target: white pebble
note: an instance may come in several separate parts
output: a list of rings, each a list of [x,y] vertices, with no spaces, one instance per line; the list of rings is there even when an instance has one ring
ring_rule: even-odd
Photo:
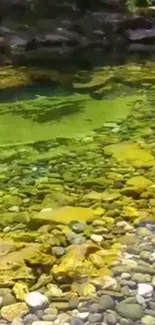
[[[89,312],[80,312],[82,313],[79,312],[77,316],[78,317],[83,320],[86,320],[88,318],[89,314]]]
[[[26,297],[25,302],[26,302],[28,306],[36,308],[44,307],[43,306],[48,304],[48,300],[46,296],[38,292],[34,292],[36,291],[29,293]]]
[[[138,295],[146,297],[148,297],[152,296],[153,291],[153,287],[151,285],[143,283],[139,283],[141,284],[138,284]]]
[[[91,240],[95,242],[96,243],[101,243],[103,241],[103,237],[100,235],[92,234],[91,236]]]
[[[121,279],[126,279],[126,280],[131,278],[131,275],[128,273],[125,272],[121,274]]]
[[[9,208],[8,211],[13,212],[19,212],[20,210],[19,206],[13,206]]]

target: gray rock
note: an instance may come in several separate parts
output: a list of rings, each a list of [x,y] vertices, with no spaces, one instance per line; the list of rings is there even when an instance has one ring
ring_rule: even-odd
[[[66,235],[67,239],[68,240],[70,244],[78,245],[83,244],[86,240],[86,238],[80,234],[76,234],[71,232],[72,233],[69,233]]]
[[[38,316],[35,314],[27,314],[23,319],[24,324],[33,323],[33,322],[38,321]]]
[[[148,302],[150,309],[155,310],[155,302],[154,301],[150,301]]]
[[[149,274],[135,273],[132,275],[132,280],[138,283],[144,283],[151,282],[151,276]]]
[[[155,310],[149,309],[145,309],[145,313],[154,317],[155,317]]]
[[[145,305],[145,301],[144,297],[137,294],[136,297],[136,299],[137,303],[141,305]]]
[[[111,311],[111,312],[106,314],[104,317],[104,322],[110,325],[115,325],[117,323],[118,317],[117,313],[113,311]]]
[[[98,313],[101,309],[101,308],[100,304],[96,303],[92,303],[94,304],[91,304],[89,308],[89,312],[93,314],[94,313]]]
[[[140,259],[141,257],[144,261],[146,261],[144,260],[149,261],[151,254],[149,251],[144,251],[144,250],[140,252]]]
[[[125,318],[121,318],[119,321],[121,325],[134,325],[133,321]]]
[[[58,256],[56,257],[60,257],[64,255],[65,253],[65,248],[63,247],[53,247],[52,250],[53,255]]]
[[[143,309],[140,305],[136,304],[126,304],[122,302],[117,306],[117,310],[119,314],[119,315],[125,318],[128,318],[134,321],[136,320],[140,320],[144,315],[144,313]]]
[[[85,324],[81,319],[77,317],[73,317],[70,322],[71,325],[85,325]]]
[[[71,228],[74,232],[79,233],[83,232],[85,228],[85,224],[79,223],[73,223],[71,226]]]
[[[102,311],[109,309],[113,309],[115,305],[114,300],[113,298],[107,295],[102,295],[100,298],[100,306],[101,310],[104,310]]]
[[[76,309],[77,308],[79,304],[79,300],[78,297],[72,297],[69,301],[69,309]]]
[[[90,314],[88,317],[88,321],[91,323],[97,323],[102,321],[103,315],[100,313],[93,313],[95,314]]]

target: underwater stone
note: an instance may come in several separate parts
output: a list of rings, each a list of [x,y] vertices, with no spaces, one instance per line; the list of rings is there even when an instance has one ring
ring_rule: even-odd
[[[150,285],[145,283],[142,283],[138,284],[138,295],[146,297],[148,297],[152,296],[153,291],[153,287]]]
[[[28,305],[28,306],[36,308],[40,308],[47,305],[48,304],[48,300],[46,296],[38,292],[33,291],[33,292],[30,293],[26,296],[25,301]]]
[[[144,311],[142,307],[141,306],[137,304],[129,303],[130,304],[124,303],[123,301],[117,306],[117,310],[120,315],[125,318],[128,318],[134,321],[137,320],[141,319],[144,315]]]
[[[35,223],[36,224],[53,223],[68,224],[71,222],[75,221],[83,223],[85,223],[88,221],[93,219],[94,217],[93,211],[91,208],[87,208],[77,207],[65,206],[67,207],[63,207],[53,210],[55,209],[44,209],[37,214],[33,216],[31,222]]]
[[[7,320],[9,321],[13,321],[15,318],[20,317],[21,317],[27,314],[29,310],[27,306],[24,302],[20,302],[22,303],[17,303],[7,306],[2,307],[1,312],[2,317]]]
[[[138,144],[129,142],[120,142],[122,143],[114,144],[110,145],[104,148],[104,151],[105,155],[110,156],[112,155],[116,160],[118,163],[125,162],[133,166],[134,167],[140,168],[143,167],[151,167],[155,166],[155,160],[154,156],[144,149],[141,149]]]

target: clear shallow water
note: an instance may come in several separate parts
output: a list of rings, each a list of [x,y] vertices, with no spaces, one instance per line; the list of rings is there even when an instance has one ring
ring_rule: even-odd
[[[113,66],[95,67],[90,71],[81,71],[70,73],[48,71],[34,72],[42,76],[38,80],[31,69],[3,69],[3,81],[0,85],[0,223],[0,295],[2,299],[0,323],[16,324],[17,320],[19,325],[38,325],[34,321],[44,321],[40,325],[50,325],[68,324],[77,325],[90,324],[151,325],[155,323],[154,303],[155,269],[155,235],[154,231],[155,209],[155,119],[154,111],[155,103],[154,91],[155,77],[155,65],[147,61],[145,65],[135,64],[127,64],[123,66]],[[29,295],[32,290],[42,294],[38,300]]]

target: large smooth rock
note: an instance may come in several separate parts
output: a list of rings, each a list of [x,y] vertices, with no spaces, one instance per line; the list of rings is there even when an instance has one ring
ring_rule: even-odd
[[[85,223],[89,220],[91,220],[94,218],[93,211],[91,208],[73,207],[68,206],[60,208],[54,210],[49,208],[50,209],[44,209],[32,217],[31,223],[32,222],[39,225],[47,223],[53,223],[68,224],[73,221],[82,222],[80,223]]]
[[[119,163],[127,163],[133,166],[134,167],[140,168],[144,167],[150,167],[155,166],[155,159],[153,155],[151,154],[146,150],[140,148],[138,144],[129,142],[120,142],[122,143],[114,144],[110,145],[104,148],[104,151],[105,155],[110,156],[111,156]]]
[[[27,314],[29,310],[27,306],[24,302],[20,302],[22,303],[17,303],[7,306],[2,307],[1,312],[1,316],[5,319],[9,321],[13,321],[16,318],[18,318],[23,316]]]
[[[129,304],[121,302],[117,307],[117,312],[118,310],[119,315],[125,318],[128,318],[134,321],[139,320],[144,316],[144,311],[142,307],[140,305],[131,303],[132,304]]]

